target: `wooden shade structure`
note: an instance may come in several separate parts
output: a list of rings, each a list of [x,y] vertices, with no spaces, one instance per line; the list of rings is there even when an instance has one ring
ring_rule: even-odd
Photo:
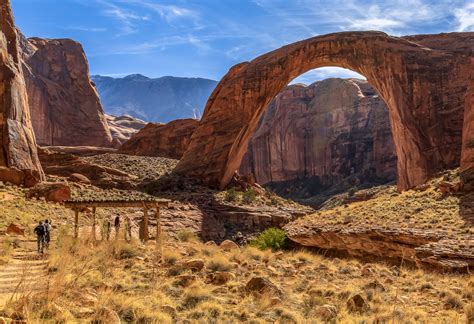
[[[79,229],[79,215],[80,211],[86,208],[92,208],[92,227],[93,237],[95,240],[96,222],[96,208],[143,208],[144,240],[147,241],[149,236],[149,231],[148,227],[149,221],[148,210],[154,208],[156,211],[155,215],[157,223],[156,241],[160,244],[161,235],[160,207],[169,207],[170,200],[166,199],[150,197],[142,197],[138,198],[132,198],[122,199],[118,198],[100,199],[93,199],[83,200],[85,199],[69,200],[64,202],[65,207],[72,209],[75,215],[74,222],[74,236],[77,238],[79,234],[78,227]]]

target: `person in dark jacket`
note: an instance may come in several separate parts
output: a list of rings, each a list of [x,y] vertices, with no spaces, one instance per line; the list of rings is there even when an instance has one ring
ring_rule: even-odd
[[[43,221],[39,221],[39,225],[36,226],[34,230],[34,232],[37,236],[37,241],[38,253],[43,253],[44,249],[45,239],[45,227],[42,222]]]
[[[117,216],[116,215],[114,223],[115,231],[115,239],[118,239],[120,228],[120,218],[121,217]]]
[[[44,222],[43,227],[44,225],[45,231],[44,240],[44,244],[45,248],[49,250],[49,243],[50,245],[52,227],[50,222],[47,218]]]

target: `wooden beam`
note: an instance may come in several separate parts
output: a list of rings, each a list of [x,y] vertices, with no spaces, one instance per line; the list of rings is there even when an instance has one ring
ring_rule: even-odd
[[[96,240],[96,207],[93,207],[92,210],[92,238],[95,243]]]
[[[149,224],[148,213],[148,209],[145,205],[144,207],[144,211],[143,222],[144,229],[143,233],[144,235],[144,239],[143,237],[145,244],[148,240],[149,236],[149,230],[148,226]]]
[[[74,209],[75,214],[74,225],[74,237],[77,238],[78,238],[78,227],[79,215],[79,211],[78,209]]]
[[[159,199],[155,201],[86,201],[82,202],[82,201],[78,202],[74,201],[66,201],[64,204],[65,207],[73,209],[79,209],[91,207],[103,208],[112,207],[134,207],[139,208],[145,206],[148,208],[153,208],[157,205],[161,207],[168,207],[170,200],[166,199]]]
[[[156,210],[155,214],[157,226],[156,231],[156,242],[158,246],[160,253],[160,258],[162,261],[163,256],[163,252],[162,233],[161,222],[160,207],[158,206],[156,206]]]

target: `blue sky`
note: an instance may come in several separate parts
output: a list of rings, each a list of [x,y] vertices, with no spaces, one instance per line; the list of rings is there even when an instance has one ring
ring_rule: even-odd
[[[17,25],[28,37],[35,36],[47,38],[72,38],[82,43],[89,60],[91,73],[115,76],[138,73],[153,77],[168,75],[220,79],[231,66],[292,42],[318,35],[334,32],[352,30],[381,30],[393,35],[399,35],[461,31],[474,31],[474,2],[466,0],[439,1],[433,0],[390,0],[384,1],[330,0],[193,0],[11,0]],[[354,76],[351,72],[330,67],[311,71],[301,77],[297,81],[309,83],[322,78]]]

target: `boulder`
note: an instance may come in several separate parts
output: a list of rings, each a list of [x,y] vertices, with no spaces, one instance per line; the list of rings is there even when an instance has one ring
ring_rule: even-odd
[[[217,271],[211,274],[211,282],[216,285],[222,285],[230,281],[235,279],[236,276],[233,273],[224,271]]]
[[[265,278],[261,277],[254,277],[248,281],[245,287],[245,288],[248,293],[267,294],[272,294],[277,295],[281,297],[283,293],[278,287],[269,280]]]
[[[349,312],[359,312],[359,313],[367,311],[369,309],[369,305],[363,297],[359,294],[354,294],[356,295],[351,296],[347,302],[346,305]]]
[[[0,177],[1,181],[10,183],[18,186],[23,184],[24,182],[25,176],[24,172],[21,171],[16,168],[9,168],[1,166],[0,167]]]
[[[234,242],[230,240],[225,240],[219,245],[222,250],[226,251],[230,251],[235,249],[239,249],[239,246]]]
[[[69,176],[69,180],[73,182],[75,182],[89,184],[91,183],[91,180],[84,175],[83,175],[79,173],[73,173]]]
[[[181,264],[182,269],[186,269],[194,271],[201,271],[204,267],[205,263],[204,260],[200,259],[192,259],[190,260],[185,262]]]
[[[71,189],[67,184],[63,183],[46,183],[46,182],[37,185],[29,190],[27,194],[27,198],[43,198],[47,201],[54,202],[62,202],[71,199]]]
[[[6,233],[10,235],[14,234],[15,235],[25,235],[25,229],[16,224],[12,223],[9,225],[8,226],[6,230]]]

